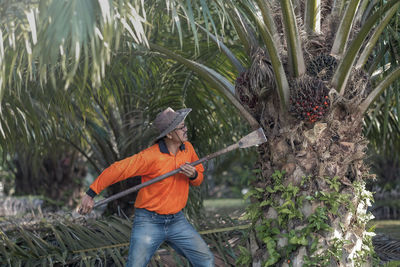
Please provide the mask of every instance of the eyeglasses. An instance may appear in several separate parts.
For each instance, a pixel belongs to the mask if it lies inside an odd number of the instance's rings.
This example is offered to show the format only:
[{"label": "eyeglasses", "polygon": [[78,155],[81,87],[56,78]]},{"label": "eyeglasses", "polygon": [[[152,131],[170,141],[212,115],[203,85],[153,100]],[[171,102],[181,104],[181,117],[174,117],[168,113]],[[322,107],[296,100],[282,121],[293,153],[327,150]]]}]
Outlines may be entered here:
[{"label": "eyeglasses", "polygon": [[182,130],[186,128],[187,130],[187,126],[185,125],[184,125],[183,126],[175,129],[175,130],[179,130],[184,131]]}]

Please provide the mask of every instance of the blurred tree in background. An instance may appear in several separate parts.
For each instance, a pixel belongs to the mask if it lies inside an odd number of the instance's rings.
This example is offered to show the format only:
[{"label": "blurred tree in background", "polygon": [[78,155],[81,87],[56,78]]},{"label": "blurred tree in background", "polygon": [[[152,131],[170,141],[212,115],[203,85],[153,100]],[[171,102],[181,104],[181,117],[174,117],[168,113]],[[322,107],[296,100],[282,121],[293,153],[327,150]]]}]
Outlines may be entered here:
[{"label": "blurred tree in background", "polygon": [[[218,150],[248,130],[247,126],[242,123],[231,107],[220,108],[224,103],[224,99],[218,91],[208,88],[206,84],[181,65],[170,61],[166,61],[144,49],[139,48],[133,49],[130,37],[123,36],[114,55],[108,55],[113,59],[108,66],[102,59],[89,63],[93,58],[85,49],[73,50],[77,53],[84,53],[84,57],[79,57],[72,71],[70,63],[57,64],[49,63],[50,68],[43,66],[42,72],[30,74],[25,88],[11,77],[20,75],[24,64],[30,64],[31,57],[53,56],[34,60],[36,68],[47,60],[64,60],[50,53],[43,54],[41,49],[34,55],[30,54],[28,50],[5,46],[4,59],[9,59],[12,63],[3,66],[9,78],[7,89],[15,86],[16,90],[3,90],[1,130],[3,134],[0,138],[5,156],[5,161],[16,174],[17,194],[37,194],[57,200],[69,198],[69,203],[76,203],[79,199],[76,194],[65,195],[62,191],[56,190],[56,184],[51,191],[45,184],[51,185],[50,181],[60,181],[44,171],[50,163],[54,164],[53,169],[60,168],[59,163],[62,159],[60,148],[64,147],[79,153],[79,162],[85,161],[89,166],[93,176],[97,176],[102,170],[114,162],[136,153],[151,144],[154,134],[151,127],[151,123],[157,113],[168,106],[178,109],[186,106],[194,109],[188,121],[192,141],[198,148],[199,156]],[[16,3],[6,2],[2,4],[4,14],[12,13],[20,23],[16,29],[9,24],[9,15],[4,17],[4,29],[8,33],[4,37],[14,41],[28,38],[30,42],[35,42],[35,34],[40,34],[36,27],[43,26],[43,34],[48,33],[53,26],[43,22],[37,17],[34,4],[26,6],[20,2]],[[135,194],[109,204],[109,212],[113,213],[120,210],[129,215],[132,211],[132,203],[135,198]],[[221,64],[221,55],[216,46],[205,43],[201,46],[202,52],[197,58],[214,58],[216,64]],[[133,178],[112,186],[107,190],[109,195],[116,193],[140,182],[139,178]],[[80,176],[62,177],[64,182],[79,190],[88,185],[82,185],[84,173]],[[62,3],[49,2],[50,7],[40,6],[40,12],[44,14],[64,10]],[[95,81],[99,76],[89,76],[89,65],[96,69],[95,64],[100,64],[104,76],[101,83]],[[77,21],[71,21],[71,29],[63,34],[78,34],[70,38],[82,41],[82,45],[86,46],[85,39],[79,35],[76,26]],[[197,211],[200,206],[202,195],[197,192],[192,205]],[[79,2],[64,7],[72,9],[68,14],[81,11]],[[26,29],[22,25],[36,28],[26,37]],[[179,40],[171,38],[170,43],[175,43]],[[47,36],[58,40],[61,36]],[[223,132],[233,132],[229,137]],[[73,51],[65,47],[65,53]],[[50,77],[50,81],[46,83],[46,77]],[[103,8],[97,4],[93,5],[98,8]],[[68,85],[65,89],[58,89]],[[135,16],[130,13],[126,16]]]}]

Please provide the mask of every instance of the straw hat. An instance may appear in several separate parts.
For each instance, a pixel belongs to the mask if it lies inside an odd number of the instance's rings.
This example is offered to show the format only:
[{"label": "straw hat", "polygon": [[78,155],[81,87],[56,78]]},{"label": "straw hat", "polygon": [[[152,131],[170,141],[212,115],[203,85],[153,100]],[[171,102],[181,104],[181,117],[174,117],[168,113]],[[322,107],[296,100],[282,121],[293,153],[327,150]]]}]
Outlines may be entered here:
[{"label": "straw hat", "polygon": [[153,124],[157,129],[159,133],[159,136],[155,139],[159,139],[165,136],[176,128],[186,117],[192,109],[190,108],[182,109],[175,111],[172,108],[168,107],[168,108],[158,114],[155,119],[153,123]]}]

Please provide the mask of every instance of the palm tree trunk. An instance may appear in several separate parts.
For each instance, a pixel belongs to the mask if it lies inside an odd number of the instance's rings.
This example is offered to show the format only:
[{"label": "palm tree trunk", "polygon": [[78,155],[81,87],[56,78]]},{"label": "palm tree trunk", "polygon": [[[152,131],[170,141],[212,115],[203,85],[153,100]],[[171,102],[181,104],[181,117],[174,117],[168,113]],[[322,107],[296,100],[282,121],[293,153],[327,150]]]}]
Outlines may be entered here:
[{"label": "palm tree trunk", "polygon": [[368,169],[363,162],[367,143],[362,134],[362,125],[361,114],[347,112],[352,107],[341,100],[333,91],[330,95],[332,105],[329,113],[324,120],[316,123],[296,121],[292,118],[279,116],[279,107],[272,100],[262,104],[261,124],[267,134],[269,142],[258,148],[259,156],[258,167],[262,170],[254,184],[255,189],[251,193],[252,204],[248,213],[249,218],[253,220],[256,239],[252,246],[253,266],[260,266],[267,263],[272,266],[308,266],[354,266],[354,263],[367,260],[363,254],[366,244],[370,239],[364,229],[368,219],[366,214],[367,204],[372,195],[365,190],[364,180],[368,175]]}]

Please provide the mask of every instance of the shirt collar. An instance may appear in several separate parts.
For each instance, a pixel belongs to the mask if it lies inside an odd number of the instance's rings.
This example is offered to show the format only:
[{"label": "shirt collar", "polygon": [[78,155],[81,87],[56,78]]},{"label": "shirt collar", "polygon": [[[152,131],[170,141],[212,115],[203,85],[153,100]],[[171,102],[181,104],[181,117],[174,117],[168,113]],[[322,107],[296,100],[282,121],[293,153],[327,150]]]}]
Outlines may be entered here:
[{"label": "shirt collar", "polygon": [[[159,145],[160,152],[164,153],[169,154],[169,151],[164,140],[165,139],[162,139],[158,141],[158,145]],[[185,150],[185,144],[181,144],[179,148],[181,151]]]}]

